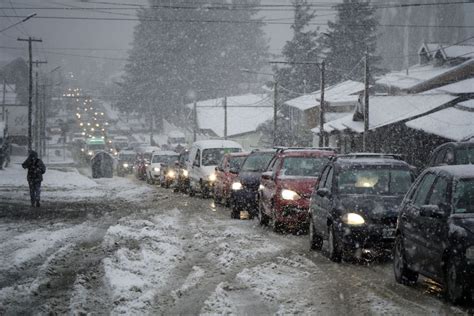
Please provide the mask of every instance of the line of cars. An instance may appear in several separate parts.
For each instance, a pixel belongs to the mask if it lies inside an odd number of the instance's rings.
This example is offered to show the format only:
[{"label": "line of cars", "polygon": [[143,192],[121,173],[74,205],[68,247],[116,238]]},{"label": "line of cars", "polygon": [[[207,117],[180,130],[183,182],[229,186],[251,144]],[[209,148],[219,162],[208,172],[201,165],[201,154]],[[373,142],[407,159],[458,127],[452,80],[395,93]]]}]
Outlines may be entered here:
[{"label": "line of cars", "polygon": [[274,231],[293,230],[307,230],[310,249],[321,250],[326,240],[328,257],[338,263],[344,258],[359,258],[367,254],[392,253],[394,274],[397,282],[404,284],[414,284],[420,274],[431,278],[444,285],[447,298],[454,302],[469,297],[474,280],[474,165],[474,143],[448,143],[435,150],[428,164],[428,168],[418,176],[416,170],[397,155],[372,153],[362,153],[338,155],[333,148],[276,148],[244,152],[238,143],[227,141],[201,141],[193,144],[190,150],[172,156],[160,170],[173,170],[173,180],[165,185],[193,196],[198,192],[204,197],[213,196],[216,202],[230,207],[231,218],[257,218],[261,225],[270,225]]}]

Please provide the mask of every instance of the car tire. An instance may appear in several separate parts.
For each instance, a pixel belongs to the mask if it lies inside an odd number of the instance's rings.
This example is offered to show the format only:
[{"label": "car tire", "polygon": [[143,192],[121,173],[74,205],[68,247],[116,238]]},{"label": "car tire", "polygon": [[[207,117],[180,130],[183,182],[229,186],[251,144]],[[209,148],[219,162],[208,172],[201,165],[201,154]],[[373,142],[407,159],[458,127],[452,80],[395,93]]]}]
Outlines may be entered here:
[{"label": "car tire", "polygon": [[262,226],[268,226],[269,221],[269,217],[265,214],[262,201],[260,199],[258,213],[259,224]]},{"label": "car tire", "polygon": [[406,260],[404,253],[405,252],[401,235],[398,235],[395,241],[393,255],[393,266],[395,279],[398,283],[406,285],[412,285],[416,283],[418,278],[418,273],[408,268]]},{"label": "car tire", "polygon": [[342,256],[342,250],[335,232],[333,225],[331,224],[328,228],[329,235],[328,238],[328,251],[330,260],[334,262],[341,262]]},{"label": "car tire", "polygon": [[319,235],[316,233],[313,221],[313,220],[310,216],[309,221],[309,238],[310,250],[316,250],[320,251],[322,249],[323,243],[323,238]]},{"label": "car tire", "polygon": [[195,192],[191,185],[191,183],[188,188],[188,193],[190,197],[194,197],[195,196]]},{"label": "car tire", "polygon": [[241,211],[237,210],[234,206],[231,211],[231,218],[234,219],[240,219],[240,212]]},{"label": "car tire", "polygon": [[282,231],[283,227],[282,223],[280,221],[276,220],[274,216],[272,216],[271,221],[271,225],[273,232],[278,233],[280,233]]},{"label": "car tire", "polygon": [[469,292],[466,287],[463,283],[463,276],[459,273],[460,267],[456,263],[456,258],[451,258],[448,262],[446,267],[444,292],[447,300],[455,304],[460,303],[464,298],[469,298]]}]

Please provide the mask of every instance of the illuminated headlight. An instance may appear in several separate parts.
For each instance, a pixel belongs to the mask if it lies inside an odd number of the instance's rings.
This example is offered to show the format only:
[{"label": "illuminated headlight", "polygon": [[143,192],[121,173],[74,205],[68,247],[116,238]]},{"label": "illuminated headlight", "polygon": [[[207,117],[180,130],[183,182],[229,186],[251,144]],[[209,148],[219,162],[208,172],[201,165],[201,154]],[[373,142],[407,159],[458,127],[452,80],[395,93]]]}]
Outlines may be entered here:
[{"label": "illuminated headlight", "polygon": [[261,184],[260,183],[258,190],[260,190],[260,191],[264,189],[265,187]]},{"label": "illuminated headlight", "polygon": [[86,150],[83,148],[81,148],[81,152],[84,152]]},{"label": "illuminated headlight", "polygon": [[89,151],[88,154],[90,156],[92,156],[94,154],[93,151]]},{"label": "illuminated headlight", "polygon": [[124,163],[123,166],[124,168],[128,168],[129,166],[129,164],[128,163]]},{"label": "illuminated headlight", "polygon": [[210,182],[212,182],[216,181],[217,177],[215,173],[211,173],[213,174],[209,175],[209,178],[208,178]]},{"label": "illuminated headlight", "polygon": [[237,191],[242,189],[242,184],[239,182],[234,182],[232,185],[232,190]]},{"label": "illuminated headlight", "polygon": [[294,191],[286,189],[284,189],[281,191],[281,195],[282,199],[287,200],[299,200],[301,198],[299,194],[298,194]]},{"label": "illuminated headlight", "polygon": [[188,170],[184,169],[183,168],[182,173],[184,177],[188,177],[189,173]]},{"label": "illuminated headlight", "polygon": [[364,219],[361,215],[354,213],[348,213],[343,215],[342,220],[345,224],[354,226],[366,224]]},{"label": "illuminated headlight", "polygon": [[158,167],[156,167],[152,169],[154,170],[152,171],[156,172],[160,172],[160,168]]},{"label": "illuminated headlight", "polygon": [[174,170],[169,170],[167,174],[167,177],[171,178],[175,178],[175,174],[176,175]]},{"label": "illuminated headlight", "polygon": [[466,253],[465,255],[467,260],[472,261],[470,262],[474,262],[474,246],[473,246],[466,248]]}]

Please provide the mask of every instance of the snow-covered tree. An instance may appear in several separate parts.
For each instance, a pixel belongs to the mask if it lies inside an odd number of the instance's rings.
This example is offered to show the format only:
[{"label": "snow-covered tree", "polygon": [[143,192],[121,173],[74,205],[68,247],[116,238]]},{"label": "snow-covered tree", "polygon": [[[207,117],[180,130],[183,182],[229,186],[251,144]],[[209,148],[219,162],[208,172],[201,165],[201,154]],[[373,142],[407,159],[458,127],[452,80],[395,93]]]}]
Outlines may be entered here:
[{"label": "snow-covered tree", "polygon": [[334,6],[338,13],[334,22],[328,21],[328,31],[323,35],[322,42],[325,44],[327,72],[327,83],[336,83],[349,78],[355,80],[363,80],[364,76],[364,65],[362,60],[367,50],[370,57],[371,73],[377,72],[376,65],[380,62],[380,58],[376,54],[377,31],[378,23],[374,8],[369,1],[359,0],[343,0],[343,2]]},{"label": "snow-covered tree", "polygon": [[309,24],[316,15],[314,11],[306,0],[293,0],[294,14],[294,22],[291,27],[293,31],[293,38],[285,44],[282,51],[285,61],[289,63],[285,66],[276,69],[276,77],[279,83],[282,87],[281,93],[288,98],[295,97],[295,94],[288,91],[289,90],[298,93],[307,93],[319,89],[320,71],[317,65],[309,64],[304,64],[304,62],[319,62],[320,46],[318,43],[318,30],[310,29]]}]

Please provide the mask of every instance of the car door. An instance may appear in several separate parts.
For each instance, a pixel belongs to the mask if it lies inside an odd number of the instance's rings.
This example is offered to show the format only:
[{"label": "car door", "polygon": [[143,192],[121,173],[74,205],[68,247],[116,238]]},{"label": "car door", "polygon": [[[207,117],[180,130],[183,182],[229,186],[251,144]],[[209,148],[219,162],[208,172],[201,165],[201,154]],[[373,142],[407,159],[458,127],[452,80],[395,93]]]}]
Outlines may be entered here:
[{"label": "car door", "polygon": [[331,182],[333,178],[329,179],[330,173],[333,173],[333,168],[329,165],[327,165],[322,172],[321,179],[316,190],[314,190],[312,199],[314,207],[313,208],[313,219],[315,228],[321,235],[326,236],[327,232],[327,220],[328,214],[327,207],[327,203],[328,197],[323,197],[317,194],[317,190],[324,188],[328,188],[330,180]]},{"label": "car door", "polygon": [[448,204],[450,192],[449,191],[449,179],[442,176],[438,176],[435,181],[430,191],[427,204],[430,205],[435,205],[446,212],[444,217],[422,216],[420,217],[421,225],[421,230],[426,233],[420,235],[420,239],[422,240],[422,246],[420,255],[424,257],[423,264],[423,270],[432,275],[442,275],[442,268],[441,263],[444,250],[444,246],[448,238],[448,227],[447,220],[449,212]]},{"label": "car door", "polygon": [[426,240],[423,235],[424,233],[422,224],[423,220],[420,215],[420,208],[426,204],[429,193],[436,177],[433,173],[426,173],[418,184],[418,186],[414,192],[413,197],[406,203],[404,211],[401,215],[401,219],[403,222],[403,231],[405,254],[409,262],[414,262],[422,265],[421,260],[424,260],[421,254],[424,246],[423,244]]}]

